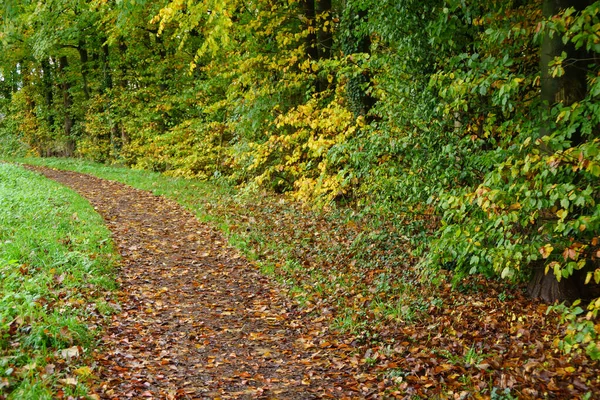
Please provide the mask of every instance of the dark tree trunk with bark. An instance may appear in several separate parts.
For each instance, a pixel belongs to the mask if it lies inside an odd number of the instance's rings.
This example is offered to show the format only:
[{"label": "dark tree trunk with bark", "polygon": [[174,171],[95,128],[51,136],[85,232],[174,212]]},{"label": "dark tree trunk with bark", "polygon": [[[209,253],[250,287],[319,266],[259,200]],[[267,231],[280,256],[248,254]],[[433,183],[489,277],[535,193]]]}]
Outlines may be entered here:
[{"label": "dark tree trunk with bark", "polygon": [[110,50],[108,44],[104,43],[102,46],[102,57],[103,79],[102,91],[103,93],[107,90],[111,90],[113,87],[113,83],[112,74],[110,66]]},{"label": "dark tree trunk with bark", "polygon": [[[546,104],[546,112],[557,103],[561,103],[566,107],[585,97],[586,93],[586,62],[581,60],[587,56],[583,49],[576,50],[572,44],[564,44],[561,35],[556,33],[551,37],[548,33],[544,36],[541,47],[540,61],[541,75],[541,100]],[[590,4],[590,0],[545,0],[543,6],[543,18],[549,18],[572,6],[577,10],[581,10]],[[561,56],[562,52],[566,52],[569,59],[564,62],[564,75],[557,77],[553,77],[548,64],[556,57]],[[540,135],[544,136],[550,133],[550,128],[548,124],[541,126]]]},{"label": "dark tree trunk with bark", "polygon": [[[580,60],[587,58],[583,51],[577,50],[570,44],[565,45],[562,40],[562,36],[556,33],[551,37],[547,31],[542,41],[540,58],[541,80],[541,99],[544,104],[544,113],[548,116],[552,107],[559,103],[568,106],[584,98],[587,90],[586,83],[586,64]],[[582,271],[577,271],[571,276],[559,282],[551,270],[545,275],[545,268],[541,266],[534,266],[534,273],[528,287],[528,293],[533,298],[538,298],[548,303],[559,301],[570,301],[589,296],[587,287],[582,284]],[[543,16],[547,19],[570,7],[581,10],[590,4],[590,0],[545,0],[543,4]],[[563,52],[567,52],[568,58],[564,65],[565,73],[559,77],[552,77],[552,73],[549,68],[549,64],[555,57],[560,56]],[[541,124],[539,135],[544,136],[551,134],[552,127],[550,121],[546,119]],[[571,138],[574,145],[581,143],[581,135],[576,131]]]},{"label": "dark tree trunk with bark", "polygon": [[305,0],[302,2],[306,28],[309,32],[305,39],[306,47],[306,51],[309,58],[313,60],[317,60],[319,56],[318,52],[316,31],[315,30],[315,21],[316,13],[315,4],[314,0]]},{"label": "dark tree trunk with bark", "polygon": [[112,114],[112,110],[110,109],[113,95],[111,92],[113,88],[113,79],[110,64],[110,49],[105,39],[103,40],[102,51],[103,80],[102,87],[102,93],[110,92],[109,93],[108,103],[106,107],[108,109],[110,125],[110,139],[112,155],[115,157],[121,152],[123,141],[120,130],[118,121],[114,120],[114,116]]},{"label": "dark tree trunk with bark", "polygon": [[[127,78],[128,70],[127,63],[126,65],[128,47],[124,41],[120,41],[118,46],[121,57],[120,67],[121,73],[120,85],[123,90],[126,90],[129,85],[129,82]],[[129,137],[126,131],[123,126],[120,126],[120,130],[121,146],[129,144]]]},{"label": "dark tree trunk with bark", "polygon": [[64,156],[70,157],[74,155],[76,145],[73,136],[72,138],[73,119],[71,114],[72,112],[72,98],[70,92],[70,84],[66,75],[66,70],[68,67],[68,59],[65,55],[59,57],[59,70],[62,79],[61,88],[63,96],[64,118],[64,131],[66,143],[65,142]]},{"label": "dark tree trunk with bark", "polygon": [[542,300],[547,303],[562,302],[564,301],[569,302],[579,299],[586,301],[591,300],[600,296],[600,285],[593,283],[585,284],[586,277],[589,272],[593,271],[599,266],[595,264],[591,263],[581,270],[577,270],[567,279],[562,279],[558,281],[552,271],[545,273],[545,267],[540,264],[534,267],[534,274],[528,286],[527,291],[530,297]]},{"label": "dark tree trunk with bark", "polygon": [[11,90],[12,94],[17,93],[19,89],[20,83],[22,83],[22,77],[18,70],[18,67],[19,63],[17,63],[11,71],[11,78],[12,76],[11,83]]},{"label": "dark tree trunk with bark", "polygon": [[[32,78],[29,63],[25,60],[19,63],[20,74],[21,78],[20,76],[22,88],[25,88],[32,85]],[[35,115],[36,104],[35,100],[32,96],[28,95],[26,97],[26,110],[31,114]]]},{"label": "dark tree trunk with bark", "polygon": [[[330,59],[333,45],[332,6],[331,0],[316,0],[316,15],[315,24],[316,38],[317,60]],[[317,93],[323,91],[328,88],[328,80],[324,77],[317,77],[316,86]]]},{"label": "dark tree trunk with bark", "polygon": [[[363,53],[370,54],[371,48],[371,37],[362,29],[368,20],[368,13],[364,6],[348,2],[344,11],[343,22],[342,50],[345,55],[350,56],[357,53]],[[365,71],[361,76],[351,78],[347,85],[347,93],[351,108],[356,116],[364,116],[368,118],[368,114],[377,100],[365,91],[371,80],[371,76],[369,72]]]},{"label": "dark tree trunk with bark", "polygon": [[88,82],[88,68],[89,70],[88,61],[89,57],[88,56],[88,52],[85,46],[85,41],[80,40],[79,44],[77,48],[80,56],[81,70],[83,89],[84,95],[86,100],[89,100],[91,96],[90,94]]},{"label": "dark tree trunk with bark", "polygon": [[53,87],[52,72],[51,65],[49,59],[45,58],[41,60],[42,80],[45,100],[45,104],[47,109],[47,115],[46,120],[50,130],[52,130],[54,125],[54,110]]},{"label": "dark tree trunk with bark", "polygon": [[319,17],[317,33],[318,51],[318,55],[319,59],[330,59],[333,45],[333,37],[332,4],[331,0],[317,0],[316,3],[317,7],[316,10]]},{"label": "dark tree trunk with bark", "polygon": [[545,268],[542,266],[534,269],[534,273],[527,289],[528,295],[532,298],[539,299],[547,303],[561,302],[565,301],[569,302],[582,297],[580,289],[579,279],[575,279],[575,274],[568,279],[562,279],[559,283],[552,270],[545,274]]}]

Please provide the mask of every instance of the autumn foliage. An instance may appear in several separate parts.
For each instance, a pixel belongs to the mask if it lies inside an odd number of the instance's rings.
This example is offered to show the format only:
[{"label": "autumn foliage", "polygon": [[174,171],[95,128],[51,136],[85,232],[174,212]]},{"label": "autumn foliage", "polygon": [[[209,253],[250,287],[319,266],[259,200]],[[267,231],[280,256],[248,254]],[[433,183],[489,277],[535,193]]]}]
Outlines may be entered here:
[{"label": "autumn foliage", "polygon": [[173,176],[220,180],[246,187],[286,193],[308,205],[325,208],[348,206],[372,221],[387,221],[395,232],[410,237],[420,276],[439,277],[441,268],[452,270],[455,287],[466,276],[502,277],[513,282],[531,281],[530,294],[550,302],[583,299],[583,307],[563,310],[572,327],[564,343],[580,343],[591,358],[599,359],[597,326],[600,243],[600,158],[599,2],[501,0],[469,4],[458,0],[391,1],[353,0],[342,2],[304,0],[112,1],[53,0],[44,2],[11,1],[0,11],[0,153],[79,157],[161,172]]}]

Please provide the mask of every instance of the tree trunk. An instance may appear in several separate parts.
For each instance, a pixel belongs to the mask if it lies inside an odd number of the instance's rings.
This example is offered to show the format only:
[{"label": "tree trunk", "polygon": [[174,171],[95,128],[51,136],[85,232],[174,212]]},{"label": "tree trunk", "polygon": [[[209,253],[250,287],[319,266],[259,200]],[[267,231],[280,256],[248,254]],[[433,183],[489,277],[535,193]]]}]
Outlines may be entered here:
[{"label": "tree trunk", "polygon": [[46,120],[50,130],[53,130],[54,122],[54,110],[53,87],[52,74],[51,65],[48,59],[44,58],[41,62],[42,78],[45,101],[47,116]]},{"label": "tree trunk", "polygon": [[[342,50],[345,56],[349,56],[356,53],[363,53],[370,54],[371,40],[369,34],[363,32],[362,26],[368,22],[368,12],[363,7],[352,2],[348,2],[344,10],[343,21]],[[369,112],[377,100],[366,92],[366,88],[372,79],[369,72],[365,71],[361,76],[351,78],[347,85],[347,94],[351,108],[355,115],[367,117]]]},{"label": "tree trunk", "polygon": [[85,42],[81,39],[77,48],[80,56],[81,70],[83,89],[84,95],[86,100],[90,100],[90,94],[88,82],[88,53],[85,47]]},{"label": "tree trunk", "polygon": [[544,267],[536,267],[533,276],[529,284],[527,290],[529,296],[535,299],[539,299],[547,303],[561,302],[565,301],[570,302],[581,297],[579,281],[574,275],[567,279],[563,279],[559,282],[551,270],[546,275]]},{"label": "tree trunk", "polygon": [[72,136],[73,120],[71,115],[72,109],[72,98],[70,92],[70,84],[66,75],[66,68],[68,68],[68,58],[64,55],[59,57],[59,70],[62,79],[61,88],[63,95],[64,119],[64,131],[66,142],[65,144],[64,155],[70,157],[74,155],[75,147],[75,141]]},{"label": "tree trunk", "polygon": [[111,71],[109,59],[110,53],[109,45],[105,42],[102,46],[102,56],[103,78],[102,90],[103,94],[106,90],[111,90],[113,87],[112,71]]},{"label": "tree trunk", "polygon": [[[333,44],[332,5],[331,0],[304,0],[302,3],[305,20],[305,28],[308,32],[305,41],[307,57],[314,61],[330,58]],[[328,83],[325,78],[315,77],[314,87],[316,92],[320,92],[326,89]]]},{"label": "tree trunk", "polygon": [[[546,32],[542,41],[540,58],[541,80],[541,99],[545,105],[544,111],[548,115],[551,108],[558,103],[568,106],[584,98],[586,93],[586,67],[585,62],[578,61],[585,57],[583,50],[576,50],[571,43],[565,45],[562,40],[562,36],[556,33],[552,37]],[[583,9],[591,2],[587,0],[545,0],[543,4],[543,17],[548,19],[569,7],[575,7],[578,11]],[[556,57],[561,56],[562,52],[566,52],[569,60],[564,65],[564,74],[559,77],[553,77],[548,64]],[[541,125],[540,136],[545,136],[551,133],[551,125],[546,121]]]},{"label": "tree trunk", "polygon": [[317,39],[315,28],[315,18],[316,14],[315,5],[315,0],[304,0],[302,4],[303,8],[304,16],[306,20],[305,24],[308,31],[305,41],[306,45],[306,52],[309,58],[313,60],[317,60],[319,56],[318,54]]},{"label": "tree trunk", "polygon": [[103,40],[102,51],[103,78],[102,89],[103,94],[109,91],[108,102],[106,109],[109,115],[110,130],[110,135],[109,140],[111,144],[112,157],[117,157],[121,152],[123,141],[121,135],[118,121],[114,120],[111,109],[112,97],[113,82],[112,73],[110,65],[110,50],[106,40]]},{"label": "tree trunk", "polygon": [[[552,37],[546,32],[542,41],[540,58],[541,80],[541,99],[545,105],[543,111],[546,116],[542,121],[539,133],[541,137],[551,134],[552,126],[549,117],[551,108],[559,103],[564,106],[568,106],[584,98],[586,94],[586,65],[577,60],[584,58],[581,51],[576,51],[572,44],[564,45],[561,35],[555,33]],[[538,298],[548,303],[553,303],[557,301],[570,301],[587,296],[587,289],[582,283],[581,271],[577,271],[571,276],[559,282],[551,271],[546,275],[544,267],[534,267],[534,274],[528,288],[528,294],[533,298]],[[543,17],[548,19],[569,7],[574,7],[578,10],[585,8],[590,2],[586,0],[544,0],[543,7]],[[567,52],[569,62],[564,65],[565,73],[559,77],[553,77],[548,65],[556,57],[561,56],[562,52]],[[573,145],[579,144],[582,136],[577,132],[571,137]]]},{"label": "tree trunk", "polygon": [[[332,4],[331,0],[316,0],[316,15],[319,16],[315,20],[317,59],[320,60],[331,58],[333,43],[333,32],[332,9]],[[316,86],[317,93],[323,91],[329,86],[326,77],[317,77]]]},{"label": "tree trunk", "polygon": [[580,270],[576,270],[568,279],[563,279],[559,282],[551,270],[546,275],[544,266],[540,264],[534,267],[534,274],[528,286],[527,291],[530,297],[542,300],[547,303],[562,302],[571,302],[577,299],[588,301],[600,296],[600,285],[593,283],[585,284],[587,274],[600,266],[591,262],[588,266]]},{"label": "tree trunk", "polygon": [[327,59],[331,58],[333,43],[333,29],[332,6],[332,0],[317,0],[317,13],[319,16],[319,29],[317,30],[318,54],[319,59]]},{"label": "tree trunk", "polygon": [[12,94],[14,94],[18,92],[20,88],[20,84],[22,83],[22,78],[20,73],[19,72],[19,64],[21,63],[17,63],[11,71],[11,90]]},{"label": "tree trunk", "polygon": [[[122,91],[126,91],[129,85],[129,81],[127,79],[127,75],[128,71],[127,66],[125,62],[127,56],[127,52],[128,48],[125,42],[121,41],[119,43],[119,50],[121,54],[122,60],[120,65],[121,73],[121,78],[120,83]],[[129,137],[125,128],[121,125],[120,130],[121,146],[129,144]]]}]

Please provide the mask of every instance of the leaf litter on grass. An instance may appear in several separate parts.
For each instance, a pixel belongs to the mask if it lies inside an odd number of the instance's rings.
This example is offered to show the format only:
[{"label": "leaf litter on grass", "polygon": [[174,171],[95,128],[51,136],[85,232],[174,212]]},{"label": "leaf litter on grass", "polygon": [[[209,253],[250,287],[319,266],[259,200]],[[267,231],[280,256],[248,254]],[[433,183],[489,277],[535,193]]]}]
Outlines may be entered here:
[{"label": "leaf litter on grass", "polygon": [[[128,196],[130,205],[120,200],[105,212],[125,258],[138,265],[131,272],[123,271],[123,314],[115,319],[105,342],[114,349],[106,354],[104,362],[118,378],[104,378],[103,393],[127,393],[133,397],[158,393],[165,396],[183,397],[352,398],[593,398],[600,392],[598,365],[577,352],[567,355],[557,352],[553,342],[563,328],[554,317],[545,315],[546,306],[524,298],[522,290],[473,276],[465,280],[458,292],[442,279],[439,285],[423,284],[412,268],[414,261],[407,240],[390,225],[367,229],[359,218],[332,218],[268,197],[251,202],[225,199],[221,202],[195,200],[216,220],[226,221],[235,244],[260,261],[264,269],[285,285],[275,285],[235,252],[225,246],[224,238],[179,209],[166,213],[173,203],[118,185],[57,171],[43,172],[77,185],[102,204],[108,192],[111,197]],[[137,207],[140,214],[123,222],[124,211]],[[131,232],[134,228],[152,241],[145,244]],[[140,370],[160,371],[149,381]],[[248,330],[247,318],[260,327]],[[172,306],[194,301],[193,306]],[[332,325],[345,333],[331,332]]]},{"label": "leaf litter on grass", "polygon": [[116,183],[73,173],[40,169],[45,175],[69,186],[86,196],[106,220],[122,258],[120,274],[122,312],[114,316],[103,340],[104,346],[95,358],[102,367],[98,392],[104,398],[145,397],[172,398],[250,398],[255,397],[300,399],[315,398],[357,398],[360,385],[351,371],[332,368],[333,358],[323,350],[337,339],[330,338],[327,320],[307,317],[293,307],[270,281],[235,251],[227,246],[221,234],[205,225],[200,224],[194,216],[171,201]]},{"label": "leaf litter on grass", "polygon": [[[397,224],[384,223],[373,229],[374,224],[352,214],[316,213],[293,204],[257,196],[255,203],[224,207],[215,202],[209,205],[216,213],[228,213],[231,220],[242,222],[236,231],[251,234],[246,237],[260,238],[260,243],[251,243],[249,247],[261,249],[258,259],[266,259],[277,267],[275,272],[283,282],[291,282],[289,293],[301,299],[305,309],[330,318],[335,326],[354,335],[346,362],[376,376],[377,387],[385,387],[384,396],[404,398],[523,398],[600,398],[599,366],[580,351],[565,355],[557,350],[556,341],[565,328],[553,314],[546,315],[547,306],[527,298],[522,288],[477,276],[467,277],[453,290],[448,272],[441,270],[435,278],[439,283],[424,282],[415,269],[416,259],[412,254],[409,239],[397,231]],[[293,262],[285,261],[273,248],[293,253]],[[418,229],[431,229],[437,222],[424,220]],[[266,247],[265,243],[281,242],[279,246]],[[247,224],[251,218],[261,224]]]},{"label": "leaf litter on grass", "polygon": [[84,199],[66,188],[14,165],[0,164],[0,399],[40,399],[85,398],[89,391],[88,385],[95,368],[90,359],[90,349],[96,341],[99,329],[110,310],[111,292],[114,288],[113,273],[114,258],[108,232],[101,219]]}]

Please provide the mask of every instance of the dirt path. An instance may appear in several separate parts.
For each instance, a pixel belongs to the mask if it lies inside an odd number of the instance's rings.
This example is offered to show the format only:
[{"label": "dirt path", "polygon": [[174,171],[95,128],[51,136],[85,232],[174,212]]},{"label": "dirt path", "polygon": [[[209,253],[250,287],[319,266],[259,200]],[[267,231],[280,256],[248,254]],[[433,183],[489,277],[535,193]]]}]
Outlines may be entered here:
[{"label": "dirt path", "polygon": [[120,273],[122,312],[114,317],[105,337],[103,353],[96,355],[101,383],[97,390],[101,398],[153,398],[168,399],[241,398],[294,399],[329,398],[367,398],[368,393],[358,393],[354,373],[337,371],[335,355],[327,354],[326,324],[300,316],[278,293],[275,286],[226,243],[221,234],[201,223],[191,214],[173,202],[121,184],[77,173],[35,167],[36,171],[75,190],[88,199],[107,222],[122,258]]}]

